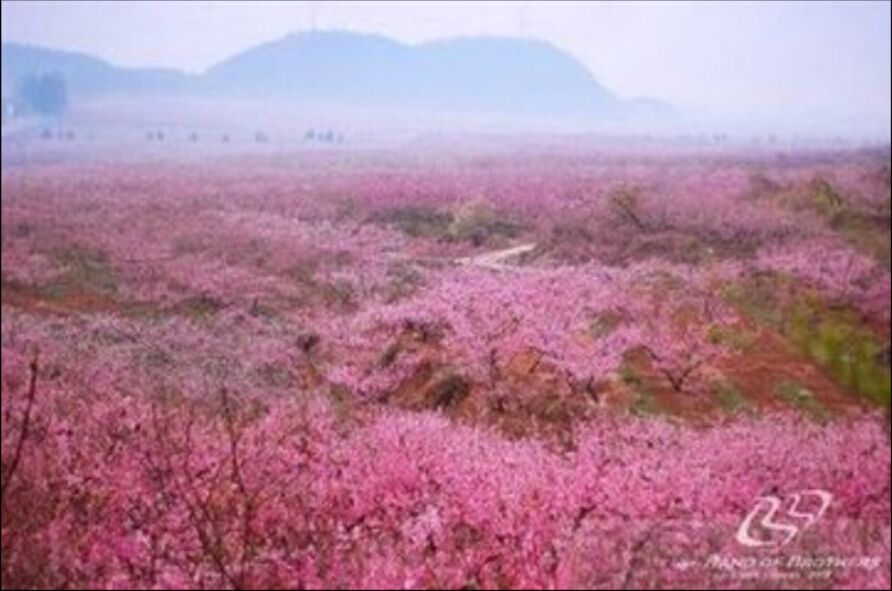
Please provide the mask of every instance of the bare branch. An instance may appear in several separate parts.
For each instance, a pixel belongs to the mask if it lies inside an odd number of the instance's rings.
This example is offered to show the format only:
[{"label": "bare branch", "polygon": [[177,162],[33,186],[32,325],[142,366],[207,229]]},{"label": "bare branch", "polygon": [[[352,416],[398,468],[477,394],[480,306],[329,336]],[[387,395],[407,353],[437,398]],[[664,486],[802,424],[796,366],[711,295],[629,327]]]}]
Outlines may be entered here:
[{"label": "bare branch", "polygon": [[0,505],[5,506],[6,496],[9,485],[20,464],[25,441],[28,437],[29,433],[31,417],[34,401],[36,397],[36,389],[39,366],[38,362],[39,356],[39,349],[34,351],[33,357],[29,365],[30,373],[30,379],[26,405],[21,428],[11,463],[6,475],[2,483],[2,489],[0,489]]}]

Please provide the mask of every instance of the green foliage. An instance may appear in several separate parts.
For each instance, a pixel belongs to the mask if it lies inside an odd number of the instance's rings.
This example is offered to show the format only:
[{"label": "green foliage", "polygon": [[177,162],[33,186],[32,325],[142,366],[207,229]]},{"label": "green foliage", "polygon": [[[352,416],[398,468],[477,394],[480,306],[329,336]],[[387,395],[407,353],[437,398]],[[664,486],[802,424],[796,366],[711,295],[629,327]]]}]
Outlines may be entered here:
[{"label": "green foliage", "polygon": [[253,370],[253,374],[262,386],[278,388],[288,388],[293,386],[294,382],[294,376],[290,370],[284,363],[277,361],[273,361],[264,363]]},{"label": "green foliage", "polygon": [[600,312],[590,321],[588,333],[594,338],[599,339],[605,337],[612,333],[623,321],[623,317],[619,313],[604,312]]},{"label": "green foliage", "polygon": [[831,218],[842,210],[844,202],[842,197],[829,182],[823,179],[817,179],[812,186],[812,202],[813,206],[819,213],[828,218]]},{"label": "green foliage", "polygon": [[613,214],[617,221],[621,223],[627,223],[642,231],[649,231],[642,212],[643,206],[643,199],[639,193],[633,190],[623,188],[614,192],[610,197],[610,207]]},{"label": "green foliage", "polygon": [[738,327],[716,325],[709,328],[708,337],[710,343],[721,346],[726,349],[738,352],[746,352],[750,350],[753,341],[753,337],[742,330]]},{"label": "green foliage", "polygon": [[624,385],[632,387],[641,385],[643,380],[637,370],[629,363],[625,362],[620,366],[619,373],[620,379]]},{"label": "green foliage", "polygon": [[495,237],[516,238],[526,229],[521,225],[500,218],[494,208],[486,200],[476,199],[467,202],[461,205],[454,214],[452,221],[445,230],[444,238],[457,241],[467,240],[478,246],[485,244]]},{"label": "green foliage", "polygon": [[143,366],[154,369],[169,369],[175,366],[175,361],[170,352],[158,345],[150,345],[143,349],[139,350],[137,353],[138,362]]},{"label": "green foliage", "polygon": [[720,408],[729,413],[748,412],[752,410],[744,394],[736,384],[727,380],[720,380],[712,384],[711,392],[716,402]]},{"label": "green foliage", "polygon": [[844,208],[833,216],[830,225],[833,230],[856,249],[871,257],[888,270],[890,266],[890,255],[892,255],[892,241],[889,230],[892,218],[888,212],[858,210],[851,208]]},{"label": "green foliage", "polygon": [[392,208],[373,213],[369,219],[375,223],[387,224],[412,237],[425,237],[449,241],[470,241],[476,246],[480,246],[491,241],[495,237],[515,238],[527,229],[524,225],[500,218],[492,206],[487,201],[476,199],[462,204],[453,211],[444,211],[421,205]]},{"label": "green foliage", "polygon": [[316,282],[315,276],[317,271],[318,266],[316,262],[301,261],[291,265],[284,271],[284,275],[296,283],[307,287],[311,287],[315,286]]},{"label": "green foliage", "polygon": [[633,364],[627,360],[619,368],[619,377],[621,382],[628,387],[633,397],[631,403],[630,410],[633,415],[644,417],[659,414],[661,411],[659,402],[655,396],[648,389],[645,383],[645,378]]},{"label": "green foliage", "polygon": [[828,418],[828,414],[826,410],[815,398],[813,392],[793,381],[785,381],[775,387],[775,393],[781,397],[787,404],[801,410],[815,420],[822,423],[826,422]]},{"label": "green foliage", "polygon": [[435,408],[449,408],[461,402],[470,393],[471,385],[469,381],[459,374],[450,373],[434,384],[430,392],[430,398]]},{"label": "green foliage", "polygon": [[[768,326],[780,330],[790,344],[817,362],[840,385],[877,403],[890,406],[890,368],[877,361],[886,342],[861,326],[856,315],[850,310],[830,308],[815,294],[797,289],[791,278],[781,273],[761,273],[740,283],[724,286],[722,290],[723,297],[740,312],[758,320]],[[710,334],[711,340],[735,347],[739,345],[745,350],[748,344],[745,336],[714,330]]]},{"label": "green foliage", "polygon": [[372,221],[386,223],[391,225],[402,232],[412,237],[420,237],[427,236],[440,237],[446,234],[448,229],[453,222],[453,217],[451,213],[437,210],[422,206],[406,206],[375,213],[372,217]]},{"label": "green foliage", "polygon": [[410,297],[424,284],[424,278],[421,272],[414,265],[400,261],[390,265],[387,270],[387,275],[388,281],[384,288],[384,298],[387,303],[391,303],[397,301]]},{"label": "green foliage", "polygon": [[210,295],[204,294],[190,296],[181,300],[174,305],[173,312],[187,316],[195,320],[205,319],[214,315],[218,312],[223,309],[224,305],[220,299]]},{"label": "green foliage", "polygon": [[631,409],[632,414],[644,417],[659,414],[659,406],[657,401],[653,395],[643,392],[638,392],[632,402]]},{"label": "green foliage", "polygon": [[328,307],[334,309],[343,310],[354,309],[357,305],[356,295],[354,285],[348,280],[343,278],[339,278],[328,282],[323,283],[318,286],[323,300]]},{"label": "green foliage", "polygon": [[761,273],[758,277],[750,278],[745,282],[725,285],[721,289],[722,297],[737,310],[747,316],[754,318],[767,325],[777,328],[781,326],[784,318],[783,311],[779,298],[780,294],[789,291],[791,279],[784,275],[776,273]]},{"label": "green foliage", "polygon": [[857,326],[851,315],[843,313],[819,312],[814,308],[802,303],[791,312],[786,329],[787,336],[798,348],[818,362],[840,384],[880,404],[890,406],[890,369],[877,361],[885,344],[872,334]]},{"label": "green foliage", "polygon": [[108,296],[115,294],[117,290],[117,281],[116,274],[105,253],[95,249],[78,246],[72,246],[64,249],[60,249],[55,252],[55,257],[63,266],[65,270],[51,285],[47,286],[47,296],[64,297],[76,291]]},{"label": "green foliage", "polygon": [[454,214],[452,222],[447,229],[446,236],[455,240],[470,239],[476,243],[481,244],[485,242],[489,226],[496,221],[496,215],[491,205],[484,200],[476,199],[462,204]]}]

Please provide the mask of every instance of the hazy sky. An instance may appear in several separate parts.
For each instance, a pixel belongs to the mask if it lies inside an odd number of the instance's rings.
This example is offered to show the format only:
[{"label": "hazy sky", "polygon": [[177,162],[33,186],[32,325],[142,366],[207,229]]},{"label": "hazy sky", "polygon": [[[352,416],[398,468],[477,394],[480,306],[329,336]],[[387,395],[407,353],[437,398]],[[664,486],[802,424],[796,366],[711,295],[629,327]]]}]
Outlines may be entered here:
[{"label": "hazy sky", "polygon": [[892,96],[892,46],[890,2],[666,2],[592,3],[570,2],[190,2],[30,2],[2,0],[2,39],[86,51],[120,65],[153,65],[200,71],[221,59],[253,45],[312,27],[380,33],[409,43],[457,35],[523,35],[547,39],[578,57],[601,82],[622,97],[654,96],[687,109],[712,116],[795,128],[820,122],[837,131],[874,129],[888,137]]}]

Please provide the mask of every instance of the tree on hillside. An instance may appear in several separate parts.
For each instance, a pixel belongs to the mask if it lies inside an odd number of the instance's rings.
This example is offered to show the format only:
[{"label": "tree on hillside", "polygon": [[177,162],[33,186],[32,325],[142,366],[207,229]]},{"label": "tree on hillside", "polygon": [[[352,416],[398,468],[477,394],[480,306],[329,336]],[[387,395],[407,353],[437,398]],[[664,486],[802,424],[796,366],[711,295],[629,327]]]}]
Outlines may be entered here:
[{"label": "tree on hillside", "polygon": [[61,115],[67,104],[67,85],[63,76],[58,73],[47,73],[49,74],[27,76],[22,82],[20,92],[22,102],[28,108],[38,113],[46,115]]}]

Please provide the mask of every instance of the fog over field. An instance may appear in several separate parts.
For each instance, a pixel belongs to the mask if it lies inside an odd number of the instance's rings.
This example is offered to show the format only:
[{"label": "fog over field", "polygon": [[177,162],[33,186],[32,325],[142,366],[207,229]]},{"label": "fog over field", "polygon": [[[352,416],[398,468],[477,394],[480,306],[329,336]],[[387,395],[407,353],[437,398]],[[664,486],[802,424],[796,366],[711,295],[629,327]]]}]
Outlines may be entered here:
[{"label": "fog over field", "polygon": [[2,588],[254,588],[889,589],[892,545],[890,406],[892,402],[892,186],[890,138],[890,2],[15,2],[3,1],[0,349],[2,400]]},{"label": "fog over field", "polygon": [[[24,75],[38,71],[64,73],[70,95],[71,118],[79,105],[104,100],[102,110],[115,120],[118,101],[136,102],[127,109],[157,112],[160,123],[186,113],[201,121],[213,114],[250,125],[264,124],[257,111],[284,121],[337,120],[385,131],[391,128],[449,131],[478,129],[665,134],[850,138],[888,141],[890,120],[889,2],[733,3],[726,6],[694,3],[580,3],[545,2],[490,3],[312,2],[185,3],[141,2],[3,2],[3,101],[15,101]],[[234,98],[251,104],[234,111],[217,107]],[[60,50],[66,54],[45,53],[37,49]]]}]

